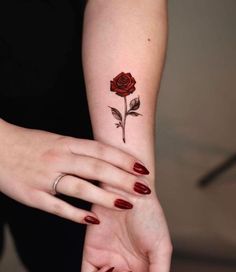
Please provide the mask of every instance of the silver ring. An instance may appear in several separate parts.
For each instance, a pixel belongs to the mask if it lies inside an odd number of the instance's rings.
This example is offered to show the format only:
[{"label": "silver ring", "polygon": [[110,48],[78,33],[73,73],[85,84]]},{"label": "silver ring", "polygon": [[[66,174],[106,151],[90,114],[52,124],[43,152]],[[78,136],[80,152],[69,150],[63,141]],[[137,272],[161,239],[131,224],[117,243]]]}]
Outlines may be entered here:
[{"label": "silver ring", "polygon": [[53,183],[52,190],[52,194],[55,195],[57,194],[57,190],[56,189],[59,182],[63,177],[67,175],[68,174],[60,174],[55,180]]}]

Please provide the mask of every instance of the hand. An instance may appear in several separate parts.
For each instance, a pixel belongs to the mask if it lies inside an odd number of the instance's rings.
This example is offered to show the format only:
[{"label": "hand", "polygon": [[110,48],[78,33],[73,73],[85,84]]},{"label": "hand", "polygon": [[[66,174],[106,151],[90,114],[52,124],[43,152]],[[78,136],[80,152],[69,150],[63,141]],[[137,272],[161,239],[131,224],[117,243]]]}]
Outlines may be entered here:
[{"label": "hand", "polygon": [[52,194],[53,182],[61,173],[68,174],[62,178],[57,187],[57,192],[70,196],[79,198],[104,207],[115,210],[122,210],[133,207],[127,202],[122,203],[116,199],[127,200],[121,195],[98,187],[88,180],[97,180],[103,183],[127,192],[138,195],[134,190],[135,183],[139,180],[136,171],[141,172],[144,168],[136,164],[137,160],[129,154],[125,153],[118,149],[95,141],[79,139],[60,135],[44,131],[19,127],[8,123],[0,119],[0,191],[12,198],[22,203],[71,220],[80,223],[86,224],[91,223],[95,224],[99,223],[99,219],[95,213],[77,208],[56,197]]},{"label": "hand", "polygon": [[172,248],[169,234],[165,218],[161,207],[158,200],[154,192],[150,195],[142,198],[130,196],[130,200],[134,202],[135,204],[133,209],[122,213],[113,210],[109,210],[93,204],[93,211],[101,218],[101,223],[98,227],[94,226],[88,226],[87,229],[84,251],[82,272],[93,272],[106,265],[115,267],[114,272],[123,272],[127,271],[140,272],[168,272],[170,268],[170,263]]}]

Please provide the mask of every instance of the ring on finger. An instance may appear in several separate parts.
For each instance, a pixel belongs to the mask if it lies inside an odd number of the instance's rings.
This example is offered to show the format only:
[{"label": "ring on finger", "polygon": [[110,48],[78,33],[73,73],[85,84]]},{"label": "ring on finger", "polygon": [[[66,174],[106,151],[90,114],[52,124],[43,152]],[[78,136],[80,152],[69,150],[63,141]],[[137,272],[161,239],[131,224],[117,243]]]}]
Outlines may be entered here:
[{"label": "ring on finger", "polygon": [[66,174],[60,174],[54,181],[52,187],[52,194],[54,195],[58,194],[57,190],[57,186],[58,184],[64,176],[68,175]]}]

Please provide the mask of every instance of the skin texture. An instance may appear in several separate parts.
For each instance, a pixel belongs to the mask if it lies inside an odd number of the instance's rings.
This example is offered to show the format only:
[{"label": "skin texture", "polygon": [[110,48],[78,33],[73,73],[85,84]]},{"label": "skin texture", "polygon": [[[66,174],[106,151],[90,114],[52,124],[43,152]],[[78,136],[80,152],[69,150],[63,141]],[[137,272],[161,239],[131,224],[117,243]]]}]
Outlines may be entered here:
[{"label": "skin texture", "polygon": [[[74,221],[85,224],[84,216],[92,216],[100,220],[100,225],[90,225],[87,232],[84,251],[84,258],[82,272],[104,272],[114,266],[114,272],[137,271],[165,272],[169,271],[170,259],[172,249],[167,226],[162,210],[155,191],[155,117],[157,91],[159,87],[164,58],[166,43],[166,2],[162,0],[93,0],[88,2],[85,18],[83,53],[85,77],[90,110],[93,125],[93,129],[96,141],[76,139],[42,131],[17,127],[0,120],[0,190],[5,194],[20,202]],[[110,79],[121,71],[129,71],[137,81],[137,85],[142,103],[142,118],[133,119],[127,126],[126,133],[131,140],[125,146],[115,129],[111,129],[112,117],[107,106],[118,103],[113,93],[108,92]],[[57,192],[80,198],[94,203],[93,210],[89,212],[74,208],[51,194],[53,181],[62,173],[71,174],[62,178],[57,187]],[[149,186],[153,192],[149,195],[141,195],[134,192],[133,187],[137,180]],[[150,173],[148,177],[141,176],[133,172],[133,166],[137,160],[141,161],[148,169]],[[127,210],[121,210],[113,205],[117,198],[126,200],[132,204],[134,208]],[[100,189],[86,180],[97,180],[101,182]]]},{"label": "skin texture", "polygon": [[97,271],[93,269],[97,267],[102,267],[106,264],[111,266],[115,266],[115,272],[129,271],[144,272],[148,271],[155,272],[164,272],[169,271],[170,266],[171,246],[168,230],[163,212],[155,196],[154,195],[145,199],[134,199],[134,209],[129,212],[123,213],[111,211],[95,205],[93,211],[97,213],[101,219],[100,227],[92,226],[88,228],[86,244],[84,255],[84,265],[82,271]]},{"label": "skin texture", "polygon": [[[82,224],[99,224],[96,220],[100,220],[95,212],[91,212],[76,208],[65,202],[57,198],[52,194],[53,182],[61,173],[65,173],[70,174],[63,177],[57,185],[57,192],[63,194],[83,199],[101,206],[123,212],[127,209],[115,206],[116,200],[121,199],[126,202],[130,201],[120,193],[110,192],[105,188],[100,188],[94,185],[90,180],[98,180],[102,183],[106,183],[113,187],[132,195],[143,195],[133,190],[137,181],[147,185],[145,179],[141,178],[139,174],[133,170],[133,166],[137,162],[136,158],[116,148],[95,141],[79,139],[71,137],[62,136],[44,131],[19,127],[6,122],[0,118],[0,188],[1,192],[14,199],[26,205],[37,208]],[[84,219],[88,216],[93,216],[95,223]],[[125,178],[129,182],[121,183]]]},{"label": "skin texture", "polygon": [[[87,230],[84,251],[84,256],[82,272],[92,272],[106,265],[115,266],[114,272],[130,271],[141,272],[169,272],[172,248],[169,233],[163,212],[157,196],[156,187],[156,171],[155,140],[156,108],[158,94],[165,57],[167,38],[167,4],[165,0],[93,0],[88,2],[85,10],[82,54],[86,88],[94,135],[96,140],[119,148],[140,159],[151,173],[145,177],[153,193],[142,197],[132,196],[108,186],[107,190],[120,193],[129,199],[134,205],[133,209],[121,213],[103,208],[94,204],[92,210],[98,214],[102,223],[98,226],[89,226]],[[110,91],[110,81],[122,72],[130,73],[135,80],[135,92],[129,96],[138,96],[142,104],[138,112],[143,115],[136,118],[130,117],[126,119],[125,130],[125,144],[122,140],[120,129],[114,127],[114,117],[107,105],[120,109],[124,108],[123,96],[120,100],[114,91]]]}]

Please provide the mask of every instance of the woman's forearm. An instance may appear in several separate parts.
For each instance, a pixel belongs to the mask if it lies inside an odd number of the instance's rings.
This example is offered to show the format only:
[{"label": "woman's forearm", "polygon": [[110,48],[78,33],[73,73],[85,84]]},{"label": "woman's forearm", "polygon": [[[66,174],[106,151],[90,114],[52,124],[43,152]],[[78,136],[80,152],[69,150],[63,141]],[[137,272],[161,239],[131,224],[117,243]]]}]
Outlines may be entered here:
[{"label": "woman's forearm", "polygon": [[[134,155],[143,162],[150,172],[149,178],[151,187],[154,187],[155,171],[155,117],[157,97],[165,58],[167,35],[167,5],[166,0],[105,0],[101,1],[97,0],[89,0],[85,12],[84,23],[83,46],[82,55],[86,87],[90,112],[95,139],[117,147]],[[113,79],[123,71],[131,80],[131,85],[130,93],[119,93],[116,88],[120,83]]]}]

